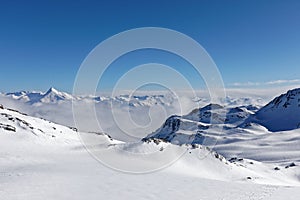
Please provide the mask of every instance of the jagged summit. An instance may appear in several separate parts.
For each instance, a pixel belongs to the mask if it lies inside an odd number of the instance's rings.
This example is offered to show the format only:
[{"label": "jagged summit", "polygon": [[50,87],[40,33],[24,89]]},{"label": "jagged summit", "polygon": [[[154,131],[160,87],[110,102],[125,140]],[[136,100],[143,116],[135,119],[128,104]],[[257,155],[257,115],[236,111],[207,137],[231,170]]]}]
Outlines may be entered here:
[{"label": "jagged summit", "polygon": [[46,103],[56,102],[62,100],[71,100],[73,98],[70,94],[63,92],[61,92],[52,87],[46,92],[46,93],[42,95],[42,98],[38,101]]},{"label": "jagged summit", "polygon": [[60,92],[58,90],[53,87],[50,87],[46,93],[44,94],[46,95],[52,93],[56,93],[57,94]]},{"label": "jagged summit", "polygon": [[298,107],[300,107],[300,88],[295,88],[297,89],[290,90],[286,93],[279,96],[274,99],[269,103],[261,109],[261,110],[265,111],[271,109],[283,108],[287,108],[293,106],[297,108]]}]

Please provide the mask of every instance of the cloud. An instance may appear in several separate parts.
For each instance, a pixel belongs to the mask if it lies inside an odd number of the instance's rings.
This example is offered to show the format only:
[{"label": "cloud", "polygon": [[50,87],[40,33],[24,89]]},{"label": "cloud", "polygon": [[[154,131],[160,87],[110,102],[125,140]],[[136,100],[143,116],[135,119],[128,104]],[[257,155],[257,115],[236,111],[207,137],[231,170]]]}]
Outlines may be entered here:
[{"label": "cloud", "polygon": [[276,80],[265,82],[239,82],[228,84],[231,86],[245,86],[243,87],[252,86],[263,86],[272,85],[276,85],[291,84],[300,83],[300,79],[292,79],[290,80]]},{"label": "cloud", "polygon": [[258,82],[238,82],[230,84],[232,86],[258,86],[262,84]]},{"label": "cloud", "polygon": [[291,80],[278,80],[266,82],[267,85],[281,84],[296,83],[300,83],[300,79],[295,79]]}]

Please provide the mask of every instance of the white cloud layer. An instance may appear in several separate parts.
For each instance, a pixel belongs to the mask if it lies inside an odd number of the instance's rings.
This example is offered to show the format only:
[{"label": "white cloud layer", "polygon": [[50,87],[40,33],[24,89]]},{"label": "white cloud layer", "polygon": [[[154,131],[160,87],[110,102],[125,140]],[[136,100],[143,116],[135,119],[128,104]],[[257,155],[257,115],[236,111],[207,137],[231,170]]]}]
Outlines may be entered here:
[{"label": "white cloud layer", "polygon": [[239,86],[243,87],[252,86],[262,86],[275,85],[292,84],[296,84],[300,83],[300,79],[296,79],[286,80],[282,79],[280,80],[276,80],[265,82],[236,82],[228,85],[233,86]]}]

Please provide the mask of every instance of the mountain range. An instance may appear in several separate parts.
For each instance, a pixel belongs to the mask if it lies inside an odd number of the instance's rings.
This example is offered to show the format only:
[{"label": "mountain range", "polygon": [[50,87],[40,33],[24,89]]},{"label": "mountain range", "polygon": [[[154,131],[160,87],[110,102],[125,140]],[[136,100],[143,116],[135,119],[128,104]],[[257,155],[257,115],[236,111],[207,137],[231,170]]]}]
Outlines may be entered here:
[{"label": "mountain range", "polygon": [[10,93],[6,93],[6,96],[10,97],[14,99],[23,101],[32,104],[39,103],[54,103],[60,101],[71,100],[73,99],[72,95],[69,94],[64,92],[61,92],[52,87],[49,90],[44,93],[42,92],[31,92],[25,91]]},{"label": "mountain range", "polygon": [[[160,113],[155,110],[164,105],[167,109],[176,104],[169,103],[164,95],[149,95],[139,96],[121,95],[114,97],[79,97],[60,92],[52,88],[46,92],[25,92],[4,94],[0,95],[0,171],[1,197],[13,199],[22,199],[25,192],[29,197],[40,193],[50,198],[56,198],[58,189],[62,190],[61,199],[77,198],[98,198],[99,194],[105,198],[117,197],[119,188],[132,188],[142,196],[151,195],[160,189],[168,191],[168,188],[185,187],[187,192],[192,189],[196,191],[200,185],[209,191],[210,199],[249,199],[261,199],[268,196],[272,199],[280,199],[291,194],[299,194],[300,138],[298,126],[299,120],[299,89],[291,90],[277,97],[265,106],[257,103],[259,101],[246,97],[224,100],[225,104],[209,103],[203,98],[203,105],[183,115],[174,114],[172,109],[168,112],[173,114],[164,120],[158,117]],[[103,119],[106,123],[114,119],[109,115],[110,101],[116,105],[116,113],[125,124],[129,123],[126,113],[130,113],[130,120],[139,120],[154,110],[155,119],[161,126],[152,132],[143,127],[136,131],[144,131],[143,139],[136,141],[122,141],[114,136],[122,133],[112,129],[117,124],[112,124],[103,132],[79,130],[75,127],[66,125],[68,120],[72,119],[71,110],[72,101],[83,107],[82,120],[85,120],[85,106],[95,104],[97,109],[105,114]],[[283,117],[288,117],[289,123],[276,123]],[[105,191],[115,187],[116,193],[105,193]],[[219,191],[214,188],[224,188],[224,184],[229,192]],[[144,173],[144,176],[134,176],[127,173]],[[163,183],[158,189],[151,183]],[[130,105],[130,99],[134,99],[134,105]],[[89,118],[83,122],[89,125]]]},{"label": "mountain range", "polygon": [[[101,155],[104,153],[109,155],[109,160],[101,160],[107,165],[115,166],[115,162],[122,163],[121,169],[126,171],[143,172],[148,172],[148,170],[156,170],[165,165],[169,166],[168,162],[173,163],[164,173],[171,174],[178,173],[184,176],[191,176],[213,180],[219,180],[229,182],[238,180],[244,182],[257,183],[262,184],[269,183],[277,185],[288,185],[292,186],[299,185],[296,174],[298,174],[299,169],[297,160],[291,156],[286,163],[268,156],[272,163],[266,163],[259,159],[253,159],[246,157],[237,156],[233,154],[224,156],[221,154],[227,152],[220,149],[217,152],[204,145],[196,144],[198,142],[187,143],[179,145],[170,143],[164,139],[150,138],[137,142],[124,142],[115,140],[105,133],[87,133],[79,132],[76,128],[63,126],[44,119],[36,118],[1,105],[0,108],[0,133],[2,153],[5,153],[5,158],[0,164],[1,169],[6,169],[5,177],[20,176],[17,174],[30,174],[25,179],[33,175],[31,171],[33,171],[35,176],[44,176],[45,168],[48,169],[45,173],[50,173],[54,176],[63,176],[59,170],[64,167],[69,166],[71,161],[74,167],[74,160],[70,159],[75,156],[78,160],[86,160],[82,156],[86,154],[85,148],[89,148],[89,152],[94,152],[94,156]],[[201,109],[201,112],[209,112],[214,113],[225,108],[212,104]],[[165,125],[176,129],[176,126],[180,127],[183,125],[177,124],[170,124],[166,121]],[[174,152],[180,152],[180,161],[174,158]],[[242,110],[234,109],[236,116]],[[247,145],[244,145],[240,150],[247,149]],[[284,139],[279,136],[275,141]],[[283,172],[280,174],[276,173],[279,169]],[[277,152],[277,157],[281,157],[280,152]],[[0,160],[4,156],[0,153]],[[80,167],[80,164],[76,163],[75,166]],[[106,172],[106,176],[112,172]],[[234,117],[233,123],[237,122]],[[193,127],[186,124],[186,127]],[[173,116],[169,120],[177,117]],[[205,116],[202,120],[207,120]],[[77,171],[82,168],[76,168]],[[285,151],[289,151],[286,147]],[[144,158],[148,155],[148,159]],[[84,161],[85,165],[88,161]]]},{"label": "mountain range", "polygon": [[147,136],[146,138],[156,138],[163,139],[170,142],[181,143],[202,143],[204,138],[205,132],[216,127],[221,127],[223,131],[226,131],[239,128],[250,128],[251,126],[260,127],[258,126],[264,127],[268,130],[273,132],[282,131],[293,130],[300,127],[300,89],[289,90],[288,92],[277,97],[266,105],[260,108],[251,105],[234,107],[227,107],[217,104],[210,104],[201,108],[195,109],[187,115],[179,116],[170,116],[161,127],[153,133]]},{"label": "mountain range", "polygon": [[[58,90],[54,88],[51,88],[45,92],[27,91],[0,94],[0,102],[7,106],[36,117],[40,117],[54,122],[68,126],[76,126],[73,117],[73,102],[81,109],[80,120],[83,125],[80,127],[82,131],[93,132],[98,131],[99,128],[97,124],[91,124],[86,115],[88,108],[94,107],[102,129],[106,132],[110,132],[113,137],[120,140],[129,139],[124,133],[124,131],[140,137],[146,137],[148,133],[155,131],[167,117],[175,114],[180,115],[188,113],[196,107],[201,106],[206,106],[209,102],[209,97],[205,91],[200,91],[196,94],[187,92],[183,92],[176,95],[168,92],[160,91],[147,92],[140,91],[132,93],[126,92],[111,96],[107,94],[95,96],[96,95],[85,95],[81,96],[69,94]],[[237,107],[242,105],[247,106],[247,110],[256,110],[264,104],[265,100],[261,96],[248,97],[243,94],[237,95],[234,93],[221,100],[223,106]],[[116,116],[120,124],[117,125],[115,121]],[[117,127],[122,126],[123,130]]]},{"label": "mountain range", "polygon": [[[88,104],[95,104],[100,113],[112,108],[111,104],[119,109],[117,110],[129,110],[134,118],[139,111],[139,116],[135,118],[142,124],[146,124],[149,119],[141,116],[150,109],[162,107],[166,110],[167,115],[176,114],[167,119],[163,126],[150,135],[152,136],[156,134],[160,139],[162,134],[172,134],[176,132],[184,126],[197,132],[204,130],[212,126],[221,126],[226,129],[230,128],[251,126],[251,124],[258,124],[273,132],[297,129],[300,125],[300,89],[291,90],[275,98],[264,106],[261,98],[252,99],[248,97],[230,98],[221,99],[222,104],[208,104],[208,99],[190,96],[186,97],[186,104],[190,105],[180,113],[177,108],[181,102],[173,96],[167,93],[162,94],[142,95],[134,95],[125,94],[117,96],[76,96],[63,92],[51,87],[47,92],[32,92],[24,91],[4,94],[0,94],[0,99],[16,101],[18,105],[24,104],[16,107],[21,111],[34,116],[41,117],[69,126],[74,126],[73,120],[66,120],[55,117],[52,114],[64,116],[71,119],[72,101],[82,103],[83,107]],[[187,114],[181,116],[177,114],[184,113],[197,105],[202,107],[194,109]],[[192,123],[194,128],[189,127]],[[56,113],[51,113],[52,109]],[[160,118],[161,122],[164,119]]]}]

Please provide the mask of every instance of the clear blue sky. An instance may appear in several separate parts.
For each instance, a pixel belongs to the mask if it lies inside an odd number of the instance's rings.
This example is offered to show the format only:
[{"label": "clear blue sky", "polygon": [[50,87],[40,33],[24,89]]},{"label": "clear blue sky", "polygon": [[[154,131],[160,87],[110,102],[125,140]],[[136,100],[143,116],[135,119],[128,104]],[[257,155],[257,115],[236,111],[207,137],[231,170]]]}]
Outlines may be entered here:
[{"label": "clear blue sky", "polygon": [[[51,86],[67,91],[71,91],[76,73],[82,61],[97,44],[111,36],[125,30],[140,27],[155,26],[173,29],[184,33],[198,41],[208,52],[214,60],[222,74],[225,83],[228,87],[235,83],[260,83],[282,79],[287,80],[300,79],[300,1],[255,0],[215,1],[211,0],[203,1],[129,1],[61,1],[57,0],[47,1],[28,1],[2,1],[0,8],[0,91],[37,90],[45,90]],[[147,58],[139,60],[140,64],[160,55],[155,61],[167,63],[170,56],[151,51]],[[116,78],[105,80],[108,88]],[[119,65],[130,65],[129,59],[125,59]],[[191,70],[185,74],[193,74]]]}]

